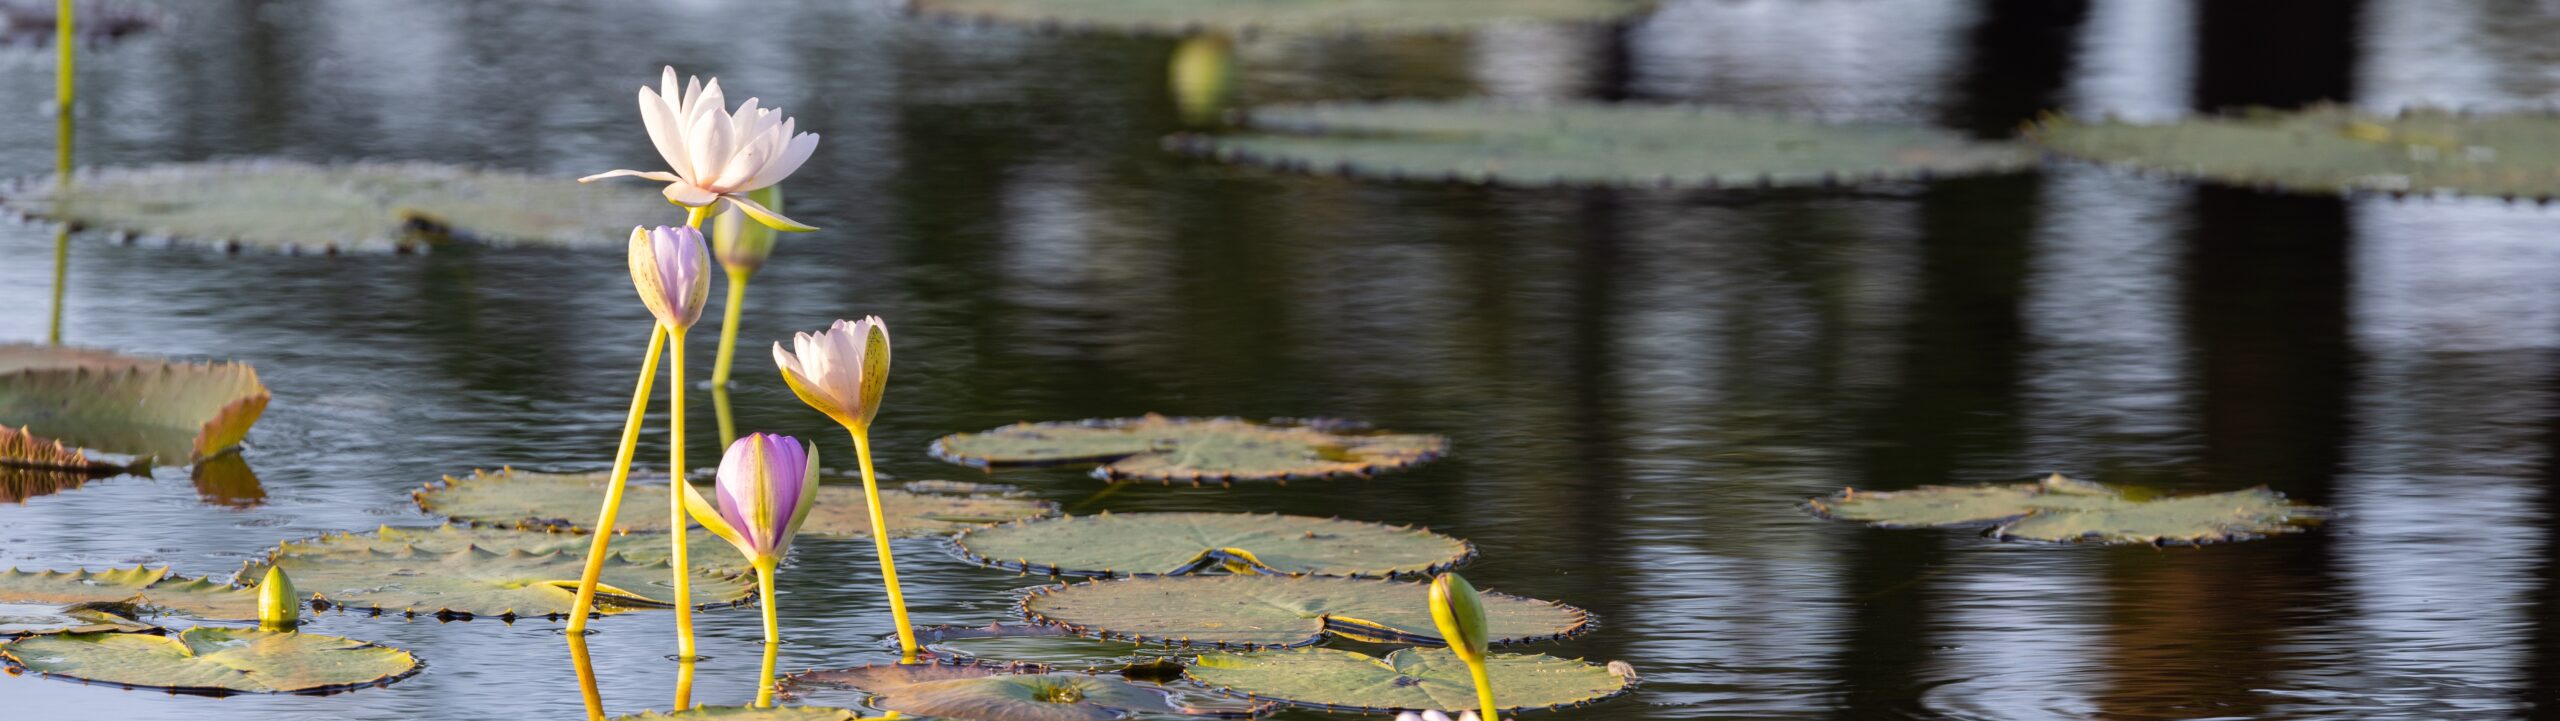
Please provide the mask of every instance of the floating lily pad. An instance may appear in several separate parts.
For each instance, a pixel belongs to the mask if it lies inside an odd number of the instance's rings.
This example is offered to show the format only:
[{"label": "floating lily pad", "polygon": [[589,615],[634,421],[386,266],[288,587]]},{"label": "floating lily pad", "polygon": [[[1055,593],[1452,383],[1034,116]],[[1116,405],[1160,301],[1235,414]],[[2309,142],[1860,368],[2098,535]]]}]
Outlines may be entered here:
[{"label": "floating lily pad", "polygon": [[2324,516],[2325,509],[2294,503],[2263,487],[2222,493],[2155,499],[2137,499],[2109,486],[2070,479],[2057,474],[2033,483],[1954,487],[1926,486],[1909,491],[1879,492],[1848,490],[1808,502],[1815,511],[1825,517],[1891,527],[1991,525],[1994,537],[2055,542],[2194,544],[2242,540],[2297,531]]},{"label": "floating lily pad", "polygon": [[59,189],[50,177],[24,179],[0,190],[0,206],[25,215],[123,234],[238,250],[243,248],[285,253],[414,252],[425,250],[435,237],[455,238],[493,245],[543,245],[604,248],[624,244],[633,218],[660,217],[668,211],[658,196],[629,186],[583,185],[567,179],[421,163],[360,163],[321,165],[279,160],[184,163],[79,172],[68,190]]},{"label": "floating lily pad", "polygon": [[988,495],[1011,496],[1028,493],[1018,486],[996,483],[942,480],[915,480],[898,485],[898,490],[914,493],[957,495]]},{"label": "floating lily pad", "polygon": [[[1478,699],[1468,666],[1446,648],[1398,650],[1382,658],[1337,649],[1307,648],[1239,653],[1205,653],[1184,673],[1188,678],[1226,693],[1300,706],[1352,712],[1382,712],[1477,708]],[[1497,702],[1505,713],[1585,705],[1629,691],[1632,682],[1600,665],[1540,655],[1488,654],[1485,661]]]},{"label": "floating lily pad", "polygon": [[879,664],[840,670],[805,672],[788,678],[794,686],[831,685],[857,689],[872,695],[870,705],[904,714],[972,721],[1110,721],[1135,715],[1194,714],[1193,709],[1173,703],[1164,691],[1116,677],[1075,672],[1050,672],[1037,665],[1000,666],[971,664],[934,663],[913,665]]},{"label": "floating lily pad", "polygon": [[93,682],[201,693],[313,693],[387,684],[416,671],[419,662],[405,651],[339,637],[308,633],[200,626],[170,635],[119,633],[61,634],[29,637],[0,646],[0,656],[36,673]]},{"label": "floating lily pad", "polygon": [[[1033,588],[1022,596],[1019,609],[1031,620],[1060,625],[1087,637],[1166,645],[1253,648],[1294,647],[1317,643],[1327,634],[1371,642],[1443,645],[1428,609],[1428,584],[1383,580],[1312,576],[1243,576],[1141,577]],[[1587,611],[1558,603],[1496,593],[1483,594],[1492,644],[1509,644],[1568,638],[1591,628]]]},{"label": "floating lily pad", "polygon": [[137,619],[139,612],[129,603],[88,603],[68,605],[37,603],[14,603],[0,602],[0,638],[13,638],[44,633],[114,633],[148,631],[157,628]]},{"label": "floating lily pad", "polygon": [[662,713],[652,710],[636,714],[614,717],[614,721],[851,721],[864,718],[852,710],[826,707],[792,706],[769,708],[758,708],[741,706],[700,706],[672,713]]},{"label": "floating lily pad", "polygon": [[0,344],[0,421],[70,445],[116,453],[191,461],[238,445],[263,411],[271,395],[250,366],[239,363],[188,364],[128,356],[95,350],[23,344]]},{"label": "floating lily pad", "polygon": [[1348,475],[1366,476],[1435,459],[1447,452],[1447,438],[1433,435],[1384,434],[1356,431],[1354,424],[1325,420],[1259,423],[1232,418],[1174,418],[1151,414],[1140,418],[1016,424],[979,433],[945,436],[932,445],[933,454],[947,461],[981,467],[1095,463],[1097,478],[1177,481],[1277,480]]},{"label": "floating lily pad", "polygon": [[[475,471],[471,477],[447,477],[412,494],[422,508],[467,523],[529,529],[587,530],[604,500],[608,474],[547,474],[509,470],[493,473]],[[893,537],[941,535],[971,526],[1037,517],[1053,512],[1050,503],[1012,498],[909,493],[886,489],[880,494]],[[839,538],[868,538],[870,531],[869,509],[859,485],[822,485],[800,532],[804,535]],[[667,487],[661,482],[634,482],[626,489],[616,529],[624,533],[666,531]]]},{"label": "floating lily pad", "polygon": [[[584,550],[535,554],[520,550],[497,552],[476,548],[439,553],[417,548],[390,550],[359,548],[344,551],[279,554],[266,561],[249,563],[238,578],[259,578],[269,564],[284,568],[298,589],[311,595],[314,606],[450,618],[494,617],[504,619],[565,616],[573,609],[576,588],[584,566]],[[671,606],[671,564],[641,563],[617,556],[606,559],[595,599],[600,614]],[[696,568],[691,573],[692,599],[701,607],[732,605],[752,597],[752,584],[743,578]]]},{"label": "floating lily pad", "polygon": [[2036,154],[2016,144],[1975,142],[1955,133],[1919,125],[1875,123],[1829,123],[1777,115],[1685,106],[1569,102],[1534,104],[1484,100],[1416,101],[1363,104],[1313,104],[1256,108],[1245,115],[1245,126],[1259,133],[1174,136],[1167,143],[1174,150],[1230,162],[1393,180],[1443,181],[1522,186],[1766,187],[1823,185],[2017,171],[2034,165]]},{"label": "floating lily pad", "polygon": [[[166,13],[154,5],[131,0],[83,0],[75,4],[74,39],[89,47],[98,47],[166,24]],[[46,47],[55,42],[58,3],[46,0],[9,0],[0,3],[0,45]]]},{"label": "floating lily pad", "polygon": [[1296,33],[1458,33],[1497,25],[1535,23],[1598,23],[1618,21],[1651,11],[1655,0],[919,0],[910,6],[914,11],[928,15],[1094,31],[1178,35],[1190,35],[1205,31]]},{"label": "floating lily pad", "polygon": [[91,459],[83,452],[59,441],[35,435],[25,428],[13,429],[0,425],[0,467],[78,472],[83,475],[119,472],[122,466]]},{"label": "floating lily pad", "polygon": [[1062,576],[1186,575],[1224,570],[1261,573],[1372,576],[1427,575],[1460,564],[1475,555],[1472,543],[1420,529],[1346,520],[1269,514],[1179,513],[1100,514],[1095,516],[1048,518],[966,531],[956,538],[958,551],[975,562],[1006,569]]},{"label": "floating lily pad", "polygon": [[257,619],[255,590],[239,589],[203,579],[171,576],[168,569],[136,567],[128,569],[60,571],[0,571],[0,603],[15,606],[21,615],[33,615],[32,608],[42,606],[64,611],[84,606],[101,610],[111,603],[117,612],[134,617],[163,614],[176,614],[204,620],[240,621]]},{"label": "floating lily pad", "polygon": [[[442,554],[472,548],[497,553],[520,551],[533,554],[567,553],[582,556],[590,550],[594,536],[584,533],[444,525],[428,528],[381,527],[365,533],[339,533],[283,543],[270,555],[298,555],[366,549],[389,552],[413,548],[425,553]],[[741,574],[751,569],[728,542],[708,533],[688,534],[689,561],[694,567],[724,574]],[[611,553],[644,566],[671,562],[671,535],[659,533],[633,533],[615,536],[609,547]]]},{"label": "floating lily pad", "polygon": [[2368,191],[2460,194],[2545,199],[2560,197],[2560,117],[2550,113],[2470,114],[2439,110],[2408,110],[2396,116],[2371,115],[2337,105],[2290,112],[2259,111],[2235,116],[2191,118],[2163,124],[2054,118],[2034,126],[2027,136],[2056,152],[2094,162],[2225,183],[2321,193]]}]

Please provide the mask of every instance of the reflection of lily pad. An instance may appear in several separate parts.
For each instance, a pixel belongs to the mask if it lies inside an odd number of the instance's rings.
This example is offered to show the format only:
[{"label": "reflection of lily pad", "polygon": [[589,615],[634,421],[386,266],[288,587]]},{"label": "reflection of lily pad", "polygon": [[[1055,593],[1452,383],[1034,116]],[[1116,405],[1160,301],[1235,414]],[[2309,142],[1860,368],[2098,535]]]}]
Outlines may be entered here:
[{"label": "reflection of lily pad", "polygon": [[630,220],[665,212],[657,196],[627,186],[581,185],[572,180],[422,163],[362,163],[323,165],[277,160],[174,163],[135,168],[89,170],[76,174],[70,191],[59,191],[50,177],[26,179],[0,191],[0,207],[81,227],[236,250],[246,248],[285,253],[414,252],[427,247],[426,237],[441,235],[500,245],[616,246],[627,237]]},{"label": "reflection of lily pad", "polygon": [[[366,549],[389,552],[410,548],[429,554],[443,554],[470,548],[497,553],[520,551],[533,554],[567,553],[582,556],[592,547],[592,534],[446,525],[429,528],[407,528],[384,526],[366,533],[337,533],[279,544],[276,555],[300,555]],[[688,534],[689,561],[698,568],[725,574],[744,573],[748,568],[732,546],[712,533]],[[666,563],[672,559],[669,534],[641,533],[615,536],[609,552],[645,566]]]},{"label": "reflection of lily pad", "polygon": [[966,557],[983,564],[1019,571],[1078,576],[1189,574],[1227,569],[1266,573],[1371,576],[1426,575],[1457,565],[1474,555],[1470,543],[1421,529],[1345,520],[1271,514],[1178,513],[1103,514],[1094,516],[1050,518],[970,530],[957,537],[957,547]]},{"label": "reflection of lily pad", "polygon": [[76,348],[12,344],[0,346],[0,423],[22,426],[34,433],[72,445],[111,452],[190,461],[237,445],[265,408],[270,394],[249,365],[237,363],[186,364]]},{"label": "reflection of lily pad", "polygon": [[92,472],[0,464],[0,503],[22,503],[33,498],[75,489],[101,476]]},{"label": "reflection of lily pad", "polygon": [[[549,474],[506,470],[496,473],[476,472],[468,478],[450,477],[416,491],[414,497],[423,509],[469,523],[530,529],[587,530],[603,501],[609,477],[605,474]],[[892,535],[900,537],[939,535],[976,525],[1038,517],[1051,512],[1049,503],[1021,499],[882,491],[881,496]],[[863,493],[857,485],[822,485],[800,532],[805,535],[841,538],[869,537],[870,521]],[[667,487],[662,483],[634,482],[626,489],[617,528],[624,533],[666,531],[667,514],[653,511],[667,507]]]},{"label": "reflection of lily pad", "polygon": [[2549,113],[2473,114],[2439,110],[2408,110],[2392,116],[2370,115],[2339,105],[2290,112],[2261,112],[2225,117],[2197,117],[2163,125],[2054,118],[2030,129],[2029,136],[2051,150],[2090,161],[2226,183],[2325,193],[2358,191],[2445,192],[2497,197],[2551,198],[2560,195],[2560,119]]},{"label": "reflection of lily pad", "polygon": [[797,706],[762,708],[738,706],[699,706],[674,713],[662,713],[652,710],[636,714],[614,717],[613,721],[852,721],[863,718],[852,710],[836,708]]},{"label": "reflection of lily pad", "polygon": [[[1257,648],[1302,646],[1320,641],[1326,634],[1373,642],[1442,645],[1428,608],[1428,584],[1383,580],[1312,576],[1241,576],[1143,577],[1039,587],[1023,595],[1019,609],[1033,621],[1062,625],[1089,637],[1169,645]],[[1591,628],[1587,611],[1562,604],[1496,593],[1483,594],[1491,644],[1509,644],[1568,638]]]},{"label": "reflection of lily pad", "polygon": [[1522,186],[1595,185],[1682,187],[1800,186],[2016,171],[2033,165],[2035,154],[2013,144],[1977,142],[1944,130],[1909,124],[1819,122],[1776,115],[1682,106],[1585,103],[1529,104],[1481,100],[1277,106],[1254,109],[1245,117],[1252,134],[1177,136],[1169,142],[1174,149],[1225,161],[1393,180],[1451,181]]},{"label": "reflection of lily pad", "polygon": [[[1328,710],[1371,712],[1476,708],[1478,699],[1468,666],[1447,649],[1402,649],[1380,658],[1338,649],[1310,648],[1236,653],[1205,654],[1184,674],[1190,679],[1230,694]],[[1489,654],[1485,660],[1488,676],[1504,713],[1582,705],[1625,693],[1631,682],[1600,665],[1540,655]]]},{"label": "reflection of lily pad", "polygon": [[1204,31],[1322,33],[1456,33],[1495,25],[1550,22],[1600,23],[1620,20],[1650,11],[1655,0],[918,0],[911,9],[924,14],[1042,26],[1136,33],[1191,35]]},{"label": "reflection of lily pad", "polygon": [[170,635],[110,633],[61,634],[24,638],[0,647],[0,654],[29,671],[85,681],[203,693],[282,693],[330,691],[391,683],[417,670],[418,662],[405,651],[339,637],[296,632],[200,626]]},{"label": "reflection of lily pad", "polygon": [[[571,611],[585,556],[583,550],[535,554],[518,550],[501,553],[472,547],[442,554],[415,548],[388,550],[362,548],[343,551],[277,555],[268,561],[250,563],[238,577],[259,578],[269,563],[284,568],[298,590],[311,595],[315,607],[340,607],[384,613],[426,614],[449,618],[492,617],[562,617]],[[596,597],[598,613],[669,607],[671,566],[665,562],[644,564],[617,556],[606,559]],[[695,568],[691,580],[693,600],[704,607],[733,604],[748,599],[754,590],[747,580]]]},{"label": "reflection of lily pad", "polygon": [[128,569],[24,572],[13,569],[0,572],[0,604],[68,609],[84,605],[115,604],[126,615],[176,614],[206,620],[256,620],[256,591],[195,578],[169,576],[169,569],[136,567]]},{"label": "reflection of lily pad", "polygon": [[2321,519],[2324,509],[2289,502],[2279,493],[2262,488],[2203,495],[2137,500],[2109,487],[2054,475],[2039,482],[1961,487],[1930,487],[1894,492],[1845,491],[1809,502],[1815,511],[1827,517],[1889,527],[1992,525],[1995,537],[2052,542],[2085,541],[2107,543],[2204,543],[2239,540],[2299,531],[2300,524]]},{"label": "reflection of lily pad", "polygon": [[1189,714],[1191,710],[1171,703],[1165,692],[1116,677],[1073,672],[1048,672],[1037,666],[1001,666],[939,663],[914,665],[880,664],[840,670],[806,672],[788,678],[793,685],[831,685],[858,689],[872,695],[871,706],[904,714],[974,721],[1109,721],[1137,714]]},{"label": "reflection of lily pad", "polygon": [[1174,418],[1151,414],[1140,418],[1016,424],[979,433],[946,436],[933,443],[933,453],[944,460],[981,467],[1100,463],[1094,474],[1102,478],[1200,481],[1271,480],[1348,475],[1365,476],[1433,460],[1447,451],[1447,440],[1439,436],[1354,432],[1347,423],[1322,421],[1264,424],[1232,418]]}]

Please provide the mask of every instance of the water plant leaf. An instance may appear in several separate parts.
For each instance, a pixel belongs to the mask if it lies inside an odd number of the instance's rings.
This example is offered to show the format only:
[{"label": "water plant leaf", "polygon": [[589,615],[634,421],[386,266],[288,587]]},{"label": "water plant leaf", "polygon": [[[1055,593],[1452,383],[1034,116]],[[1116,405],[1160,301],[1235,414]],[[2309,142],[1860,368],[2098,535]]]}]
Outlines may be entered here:
[{"label": "water plant leaf", "polygon": [[[1184,673],[1187,678],[1226,693],[1299,706],[1363,713],[1476,708],[1477,699],[1468,666],[1447,648],[1401,649],[1381,658],[1326,647],[1249,652],[1204,654]],[[1632,682],[1600,665],[1542,655],[1490,654],[1485,659],[1487,673],[1505,713],[1585,705],[1628,692]]]},{"label": "water plant leaf", "polygon": [[819,684],[854,688],[872,695],[870,705],[904,714],[974,721],[1107,721],[1139,714],[1190,714],[1190,709],[1172,703],[1165,692],[1116,677],[1075,672],[1053,672],[1039,665],[989,665],[958,663],[878,664],[845,669],[807,672],[788,678],[795,685]]},{"label": "water plant leaf", "polygon": [[25,344],[0,344],[0,421],[69,445],[117,453],[190,461],[212,455],[238,445],[266,407],[271,396],[250,365],[239,363],[175,363],[96,350]]},{"label": "water plant leaf", "polygon": [[2156,124],[2054,117],[2032,126],[2027,137],[2053,151],[2093,162],[2216,182],[2315,193],[2378,192],[2453,193],[2493,197],[2549,199],[2560,196],[2560,118],[2548,113],[2475,114],[2433,109],[2410,109],[2393,116],[2371,115],[2348,107],[2329,105],[2288,112],[2256,111],[2238,115],[2197,117]]},{"label": "water plant leaf", "polygon": [[170,576],[168,568],[135,567],[127,569],[56,571],[0,571],[0,604],[16,605],[20,614],[30,614],[30,607],[47,606],[65,611],[82,606],[102,608],[112,603],[117,611],[133,617],[161,614],[177,614],[205,620],[238,621],[257,619],[256,592],[198,578]]},{"label": "water plant leaf", "polygon": [[[343,551],[280,554],[248,564],[237,578],[259,578],[269,564],[285,569],[301,591],[310,595],[315,608],[339,607],[382,613],[433,615],[446,619],[560,617],[570,613],[585,557],[584,550],[534,554],[521,550],[499,552],[474,547],[441,553],[418,548],[391,550],[356,548]],[[605,560],[596,598],[599,613],[670,607],[670,564],[638,562],[614,555]],[[691,572],[693,599],[703,607],[734,604],[752,597],[752,584],[745,579],[697,568]]]},{"label": "water plant leaf", "polygon": [[75,472],[83,476],[121,471],[121,466],[91,459],[85,453],[56,440],[39,436],[23,427],[16,429],[0,426],[0,467]]},{"label": "water plant leaf", "polygon": [[1991,525],[1991,535],[2000,538],[2055,542],[2194,544],[2242,540],[2297,531],[2324,516],[2324,509],[2292,502],[2263,487],[2221,493],[2142,500],[2110,486],[2066,478],[2057,474],[2036,482],[1958,487],[1926,486],[1909,491],[1879,492],[1848,490],[1809,501],[1810,508],[1825,517],[1887,527]]},{"label": "water plant leaf", "polygon": [[[1328,634],[1367,642],[1442,645],[1427,606],[1428,584],[1386,580],[1312,576],[1235,575],[1231,576],[1141,577],[1037,587],[1022,595],[1019,609],[1032,621],[1061,625],[1083,636],[1143,643],[1249,649],[1302,646],[1318,642]],[[1591,623],[1587,611],[1559,603],[1489,592],[1483,595],[1493,644],[1509,644],[1568,638],[1589,630]]]},{"label": "water plant leaf", "polygon": [[715,720],[738,721],[851,721],[864,718],[850,709],[804,706],[783,706],[771,708],[760,708],[741,706],[698,706],[673,713],[662,713],[652,709],[636,714],[613,717],[613,721],[710,721]]},{"label": "water plant leaf", "polygon": [[[495,553],[518,551],[534,554],[567,553],[584,555],[591,547],[593,536],[588,533],[514,529],[510,528],[446,525],[423,528],[382,526],[372,531],[357,533],[336,533],[282,543],[270,555],[298,555],[367,549],[387,552],[413,548],[425,553],[444,554],[472,547]],[[689,560],[695,567],[727,575],[752,570],[729,543],[711,534],[688,534]],[[633,533],[615,536],[609,551],[637,564],[651,565],[671,562],[671,534]]]},{"label": "water plant leaf", "polygon": [[0,602],[0,639],[47,633],[114,633],[147,631],[157,628],[135,618],[139,613],[131,604],[106,602],[65,605],[38,603],[14,603]]},{"label": "water plant leaf", "polygon": [[1688,106],[1579,102],[1529,103],[1488,100],[1405,101],[1284,105],[1252,109],[1243,116],[1247,134],[1178,135],[1168,140],[1170,149],[1224,161],[1389,180],[1445,181],[1532,187],[1563,186],[1730,187],[1809,186],[2016,171],[2032,166],[2036,155],[2018,144],[1977,142],[1948,131],[1911,124],[1822,122],[1779,115]]},{"label": "water plant leaf", "polygon": [[35,636],[0,645],[0,655],[32,672],[84,681],[200,693],[311,693],[387,684],[416,671],[419,662],[407,652],[362,641],[310,633],[199,626],[169,635],[122,633],[84,633]]},{"label": "water plant leaf", "polygon": [[94,169],[77,173],[69,189],[58,189],[49,177],[24,179],[0,190],[0,206],[19,213],[87,228],[198,245],[288,253],[419,252],[441,236],[492,245],[616,246],[628,235],[628,220],[665,212],[662,200],[633,186],[581,185],[572,180],[424,163],[351,163],[326,165],[265,159],[167,164],[132,168]]},{"label": "water plant leaf", "polygon": [[[1047,518],[965,531],[955,538],[957,549],[967,558],[988,566],[1060,576],[1111,576],[1192,573],[1221,570],[1264,573],[1372,576],[1427,575],[1462,563],[1474,555],[1472,543],[1420,529],[1348,520],[1272,514],[1190,513],[1106,513],[1092,516]],[[1201,564],[1205,558],[1224,562]]]},{"label": "water plant leaf", "polygon": [[1020,486],[998,483],[929,479],[909,481],[899,485],[897,489],[912,493],[922,493],[956,495],[991,495],[1010,496],[1027,494]]},{"label": "water plant leaf", "polygon": [[917,0],[911,10],[927,15],[1093,31],[1187,36],[1203,32],[1342,33],[1459,33],[1496,25],[1530,23],[1598,23],[1618,21],[1651,11],[1655,0]]},{"label": "water plant leaf", "polygon": [[1431,460],[1446,453],[1448,439],[1434,435],[1385,434],[1360,431],[1356,424],[1325,420],[1277,421],[1267,424],[1232,418],[1178,418],[1151,414],[1137,418],[1015,424],[982,432],[947,436],[933,442],[933,454],[947,461],[981,467],[1099,463],[1094,475],[1101,478],[1188,481],[1278,480],[1346,475],[1366,476]]},{"label": "water plant leaf", "polygon": [[[532,529],[587,531],[603,501],[609,477],[605,474],[545,474],[506,469],[496,473],[474,471],[470,477],[449,477],[424,487],[412,495],[423,509],[466,523]],[[1032,500],[986,496],[959,496],[883,490],[881,496],[891,534],[897,537],[940,535],[975,525],[1039,517],[1052,512],[1052,504]],[[822,485],[800,533],[835,538],[867,538],[871,532],[867,504],[858,485]],[[663,483],[633,482],[624,493],[624,509],[615,529],[625,533],[666,531],[666,514],[632,510],[665,508],[668,490]]]}]

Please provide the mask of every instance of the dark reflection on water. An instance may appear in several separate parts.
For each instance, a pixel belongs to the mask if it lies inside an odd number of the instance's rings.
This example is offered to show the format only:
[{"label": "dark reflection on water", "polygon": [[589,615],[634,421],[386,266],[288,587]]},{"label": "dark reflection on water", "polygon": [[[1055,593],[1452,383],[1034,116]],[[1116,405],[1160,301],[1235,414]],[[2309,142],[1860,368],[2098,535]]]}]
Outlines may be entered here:
[{"label": "dark reflection on water", "polygon": [[[802,2],[748,12],[710,0],[595,5],[312,1],[172,3],[178,29],[97,52],[84,67],[83,158],[112,165],[244,155],[451,160],[570,175],[647,161],[628,93],[668,61],[787,107],[827,140],[792,188],[793,213],[829,230],[788,239],[753,287],[735,396],[740,427],[806,435],[844,467],[849,445],[774,380],[761,345],[839,316],[885,315],[898,331],[898,376],[878,434],[884,471],[906,478],[975,477],[922,454],[932,437],[1020,420],[1140,414],[1342,415],[1455,438],[1452,459],[1381,479],[1218,489],[1104,486],[1067,469],[1002,474],[1047,498],[1088,510],[1257,510],[1424,523],[1480,543],[1479,584],[1592,607],[1604,628],[1547,652],[1633,662],[1649,679],[1638,695],[1554,718],[2511,719],[2560,708],[2560,486],[2553,481],[2560,375],[2560,257],[2547,211],[2492,202],[2311,199],[2188,186],[2089,169],[1823,193],[1531,192],[1357,184],[1190,163],[1158,153],[1157,137],[1182,127],[1162,74],[1173,43],[908,22],[882,3]],[[151,562],[219,575],[283,538],[423,522],[404,492],[475,465],[594,470],[607,461],[648,322],[613,254],[455,249],[413,258],[283,258],[85,244],[75,247],[66,334],[75,344],[254,362],[277,396],[238,466],[107,479],[0,507],[0,566],[65,567]],[[1995,137],[2041,108],[2140,114],[2331,99],[2512,108],[2552,87],[2548,12],[2501,2],[2221,3],[1680,0],[1622,29],[1502,29],[1467,38],[1240,42],[1243,101],[1379,95],[1640,97],[1927,121]],[[1794,504],[1828,490],[2017,479],[2052,471],[2194,493],[2263,484],[2342,511],[2329,528],[2296,537],[2202,549],[2054,548],[1989,542],[1963,532],[1875,531],[1810,520]],[[198,699],[0,676],[0,697],[29,718],[574,718],[584,706],[557,625],[323,617],[316,629],[412,648],[431,668],[398,686],[330,697]],[[804,542],[782,577],[786,669],[892,659],[867,544]],[[591,647],[609,711],[664,707],[677,671],[664,614],[600,620]],[[921,539],[900,548],[919,622],[979,624],[1006,618],[1021,578],[975,568]],[[43,336],[50,234],[0,228],[0,339]],[[751,700],[762,634],[753,611],[705,613],[697,700]],[[0,127],[0,174],[45,171],[49,133],[28,122]],[[9,97],[42,97],[50,73],[0,73]]]}]

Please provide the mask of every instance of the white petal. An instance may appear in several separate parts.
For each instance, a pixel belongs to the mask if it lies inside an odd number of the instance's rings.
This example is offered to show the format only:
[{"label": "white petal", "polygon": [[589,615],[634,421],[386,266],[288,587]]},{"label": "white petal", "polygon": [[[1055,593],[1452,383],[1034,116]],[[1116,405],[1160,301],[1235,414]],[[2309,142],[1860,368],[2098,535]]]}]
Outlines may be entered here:
[{"label": "white petal", "polygon": [[683,177],[696,177],[684,149],[682,124],[668,104],[645,86],[639,92],[639,104],[644,122],[654,146],[675,173]]},{"label": "white petal", "polygon": [[639,177],[662,182],[681,182],[682,179],[673,174],[663,171],[641,171],[625,169],[615,169],[607,172],[578,178],[578,182],[584,183],[614,177]]},{"label": "white petal", "polygon": [[[766,163],[756,176],[743,185],[744,190],[755,190],[780,182],[793,173],[812,156],[821,136],[811,132],[789,137],[782,152]],[[789,128],[785,127],[782,132],[789,133]]]}]

